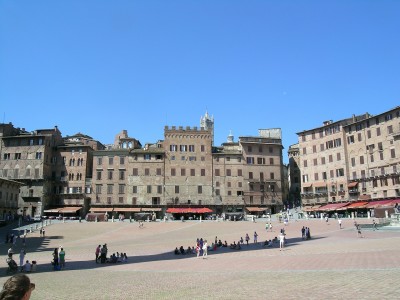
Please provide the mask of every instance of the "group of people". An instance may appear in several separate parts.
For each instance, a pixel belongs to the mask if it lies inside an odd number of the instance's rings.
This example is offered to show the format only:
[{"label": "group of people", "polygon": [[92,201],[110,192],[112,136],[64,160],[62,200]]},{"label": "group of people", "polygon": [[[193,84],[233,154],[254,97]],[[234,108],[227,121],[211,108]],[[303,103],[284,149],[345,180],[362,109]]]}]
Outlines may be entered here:
[{"label": "group of people", "polygon": [[54,270],[60,270],[64,268],[65,268],[65,250],[60,246],[59,248],[55,248],[52,255],[53,255],[52,265]]},{"label": "group of people", "polygon": [[106,242],[103,246],[99,245],[96,247],[95,254],[95,262],[98,263],[100,259],[100,263],[110,263],[127,262],[128,260],[127,254],[122,252],[120,253],[118,252],[111,254],[109,258],[107,256],[108,252],[108,248]]},{"label": "group of people", "polygon": [[301,230],[302,239],[304,240],[308,240],[311,239],[310,228],[308,227],[303,226]]}]

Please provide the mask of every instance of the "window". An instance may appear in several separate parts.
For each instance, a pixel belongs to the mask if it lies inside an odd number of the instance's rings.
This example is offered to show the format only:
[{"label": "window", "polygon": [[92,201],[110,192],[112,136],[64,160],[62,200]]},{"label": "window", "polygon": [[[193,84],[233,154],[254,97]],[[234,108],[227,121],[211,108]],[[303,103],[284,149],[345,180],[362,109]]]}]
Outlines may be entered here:
[{"label": "window", "polygon": [[158,194],[162,194],[162,185],[158,185],[157,188],[157,192]]},{"label": "window", "polygon": [[200,149],[201,147],[201,152],[205,152],[205,147],[206,146],[202,145],[201,145]]},{"label": "window", "polygon": [[124,180],[125,178],[125,171],[124,170],[120,170],[119,173],[119,180]]},{"label": "window", "polygon": [[112,180],[113,178],[113,170],[108,170],[108,180]]},{"label": "window", "polygon": [[242,169],[238,169],[237,172],[237,176],[242,176]]},{"label": "window", "polygon": [[314,180],[317,180],[315,181],[319,180],[319,178],[318,173],[314,173]]},{"label": "window", "polygon": [[341,159],[341,154],[339,153],[337,153],[337,161],[340,161]]},{"label": "window", "polygon": [[270,165],[274,165],[274,158],[269,158],[269,161]]},{"label": "window", "polygon": [[175,186],[175,193],[178,194],[179,194],[179,186]]},{"label": "window", "polygon": [[364,164],[364,156],[360,156],[360,164]]},{"label": "window", "polygon": [[326,172],[322,172],[322,179],[325,180],[327,179],[327,173]]},{"label": "window", "polygon": [[157,168],[156,170],[156,174],[157,176],[161,176],[162,174],[162,169],[161,168]]},{"label": "window", "polygon": [[325,165],[326,161],[325,163],[325,157],[322,157],[321,160],[321,164],[324,165]]},{"label": "window", "polygon": [[353,158],[355,157],[351,158],[351,166],[354,167],[355,165],[355,158]]},{"label": "window", "polygon": [[391,125],[387,127],[388,134],[392,134],[393,132],[393,126]]},{"label": "window", "polygon": [[186,176],[186,169],[182,168],[181,171],[181,176]]},{"label": "window", "polygon": [[371,130],[368,130],[367,133],[367,138],[370,139],[371,137]]},{"label": "window", "polygon": [[254,157],[247,157],[247,164],[254,164]]},{"label": "window", "polygon": [[344,169],[342,168],[340,169],[336,169],[336,177],[339,177],[344,176]]},{"label": "window", "polygon": [[313,145],[313,153],[316,153],[317,152],[316,145]]},{"label": "window", "polygon": [[120,165],[124,165],[125,163],[125,157],[120,157]]},{"label": "window", "polygon": [[198,194],[202,194],[202,187],[200,184],[198,187]]},{"label": "window", "polygon": [[187,145],[180,145],[180,152],[187,152]]},{"label": "window", "polygon": [[307,167],[307,160],[304,160],[303,162],[303,166],[306,167]]},{"label": "window", "polygon": [[189,152],[195,152],[195,146],[193,145],[189,145]]},{"label": "window", "polygon": [[36,159],[42,159],[42,152],[36,152]]},{"label": "window", "polygon": [[119,187],[119,194],[124,194],[125,192],[125,185],[124,184],[120,184]]},{"label": "window", "polygon": [[231,176],[231,169],[227,169],[226,172],[226,174],[227,176]]},{"label": "window", "polygon": [[265,158],[261,157],[260,157],[258,158],[257,159],[257,164],[261,165],[265,165]]},{"label": "window", "polygon": [[329,155],[329,162],[332,163],[333,161],[333,156],[331,155]]},{"label": "window", "polygon": [[313,165],[316,166],[318,165],[318,160],[317,159],[313,159]]},{"label": "window", "polygon": [[147,185],[147,192],[148,194],[152,193],[152,186],[151,185]]},{"label": "window", "polygon": [[172,152],[176,152],[177,150],[177,145],[172,145],[174,144],[170,145],[170,151]]},{"label": "window", "polygon": [[376,135],[379,136],[381,135],[381,131],[379,127],[377,128],[376,129]]},{"label": "window", "polygon": [[[98,165],[102,165],[102,157],[98,157],[97,159],[97,163]],[[65,164],[65,161],[64,162]]]},{"label": "window", "polygon": [[304,147],[303,150],[303,155],[307,154],[306,147]]},{"label": "window", "polygon": [[219,169],[215,169],[215,176],[220,176],[220,170]]},{"label": "window", "polygon": [[132,186],[132,192],[133,194],[137,194],[138,191],[137,186]]},{"label": "window", "polygon": [[109,157],[108,160],[109,160],[108,164],[111,165],[113,165],[113,157]]},{"label": "window", "polygon": [[123,199],[125,199],[123,197],[119,197],[119,202],[120,204],[124,203]]},{"label": "window", "polygon": [[101,194],[102,192],[102,185],[98,184],[96,184],[96,194]]},{"label": "window", "polygon": [[324,151],[324,144],[320,144],[320,151]]},{"label": "window", "polygon": [[138,176],[138,169],[137,168],[133,168],[132,173],[133,176]]},{"label": "window", "polygon": [[205,176],[205,172],[206,174],[205,170],[206,169],[201,169],[201,176]]},{"label": "window", "polygon": [[270,179],[274,179],[274,173],[272,171],[270,174]]},{"label": "window", "polygon": [[15,153],[14,159],[17,160],[21,159],[21,153]]},{"label": "window", "polygon": [[249,172],[249,179],[253,179],[253,172]]},{"label": "window", "polygon": [[150,169],[149,168],[145,168],[144,170],[145,172],[145,176],[149,176],[150,174]]},{"label": "window", "polygon": [[354,136],[348,136],[348,144],[351,144],[355,142],[354,140]]},{"label": "window", "polygon": [[262,147],[263,146],[259,145],[259,153],[262,153],[263,151]]},{"label": "window", "polygon": [[252,146],[248,146],[248,152],[252,152]]},{"label": "window", "polygon": [[107,194],[113,194],[113,185],[109,184],[108,186],[107,184]]},{"label": "window", "polygon": [[391,153],[391,158],[396,158],[395,149],[393,148],[394,149],[390,149]]},{"label": "window", "polygon": [[195,169],[191,169],[190,172],[190,176],[195,176]]},{"label": "window", "polygon": [[144,156],[144,160],[148,160],[146,161],[151,160],[151,155],[149,154],[145,154]]},{"label": "window", "polygon": [[176,170],[177,169],[173,168],[171,170],[171,176],[176,176]]}]

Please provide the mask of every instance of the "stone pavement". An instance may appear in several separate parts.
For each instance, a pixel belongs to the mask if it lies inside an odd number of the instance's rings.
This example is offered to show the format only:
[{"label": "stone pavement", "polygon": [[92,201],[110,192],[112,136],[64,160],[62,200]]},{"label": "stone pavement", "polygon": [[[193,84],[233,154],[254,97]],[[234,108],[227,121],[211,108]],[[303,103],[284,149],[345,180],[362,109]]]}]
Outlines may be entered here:
[{"label": "stone pavement", "polygon": [[[235,222],[195,221],[146,223],[143,229],[138,228],[138,223],[121,222],[95,223],[77,222],[57,223],[46,227],[46,237],[42,239],[37,231],[28,235],[26,259],[38,261],[38,271],[29,275],[36,288],[30,299],[202,299],[206,298],[221,299],[333,299],[400,299],[399,279],[400,275],[400,228],[372,230],[363,230],[364,238],[358,238],[351,219],[342,220],[344,229],[339,229],[337,220],[331,219],[328,224],[320,220],[309,220],[291,221],[288,226],[273,221],[273,232],[265,231],[265,220],[258,219],[256,223],[248,221]],[[247,232],[251,238],[250,246],[243,245],[242,250],[220,249],[214,252],[210,251],[207,259],[198,259],[193,255],[174,255],[173,250],[181,245],[186,249],[189,245],[194,246],[197,237],[203,237],[211,244],[216,236],[229,244],[245,236]],[[126,251],[129,263],[107,264],[95,264],[94,253],[97,244],[108,244],[109,253]],[[53,272],[50,264],[52,251],[61,245],[65,248],[67,269]],[[285,228],[288,242],[284,251],[279,251],[279,247],[267,248],[261,246],[261,241],[278,236],[280,228]],[[6,254],[9,247],[2,242],[0,246],[0,285],[6,280]],[[310,226],[312,239],[304,242],[301,238],[301,226]],[[254,230],[258,233],[259,244],[252,244]],[[359,219],[359,223],[371,223],[372,219]],[[17,254],[21,248],[19,240],[16,247]],[[0,234],[5,235],[5,229],[0,229]]]}]

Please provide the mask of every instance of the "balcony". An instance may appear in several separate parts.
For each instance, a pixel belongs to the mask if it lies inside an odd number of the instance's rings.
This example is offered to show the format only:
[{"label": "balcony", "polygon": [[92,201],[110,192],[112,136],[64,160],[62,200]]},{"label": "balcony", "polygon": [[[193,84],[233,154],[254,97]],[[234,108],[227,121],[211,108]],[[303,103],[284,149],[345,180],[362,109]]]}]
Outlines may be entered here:
[{"label": "balcony", "polygon": [[359,194],[359,193],[358,189],[351,189],[347,192],[351,195]]},{"label": "balcony", "polygon": [[336,196],[337,194],[337,190],[330,190],[329,195],[332,196]]},{"label": "balcony", "polygon": [[338,193],[339,196],[344,196],[346,193],[346,191],[344,190],[339,190]]}]

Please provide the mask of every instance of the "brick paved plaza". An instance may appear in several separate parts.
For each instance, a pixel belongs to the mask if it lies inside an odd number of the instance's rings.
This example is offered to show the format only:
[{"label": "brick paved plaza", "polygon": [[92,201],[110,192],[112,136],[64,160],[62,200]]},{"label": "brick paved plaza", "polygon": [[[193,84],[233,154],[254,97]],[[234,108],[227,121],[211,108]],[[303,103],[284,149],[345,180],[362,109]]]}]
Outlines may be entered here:
[{"label": "brick paved plaza", "polygon": [[[363,230],[364,238],[358,238],[352,220],[343,220],[344,229],[340,230],[336,220],[330,220],[329,225],[320,220],[302,220],[290,223],[285,227],[288,243],[284,251],[279,251],[279,245],[268,248],[253,244],[253,234],[256,229],[260,241],[278,236],[284,225],[273,221],[273,232],[265,231],[265,220],[260,219],[255,222],[217,222],[213,221],[163,222],[146,223],[143,229],[138,228],[138,223],[120,222],[96,223],[76,222],[52,224],[46,227],[46,237],[42,238],[37,231],[28,235],[26,259],[38,261],[38,271],[29,275],[36,288],[30,299],[237,299],[241,298],[254,299],[398,299],[400,294],[399,286],[400,272],[400,229]],[[197,237],[203,237],[211,243],[216,237],[229,243],[244,238],[247,232],[251,238],[250,245],[238,250],[222,248],[215,252],[209,252],[208,259],[198,259],[193,255],[173,255],[176,246],[194,246]],[[126,251],[129,263],[107,264],[96,264],[94,252],[97,244],[108,244],[109,253]],[[60,271],[51,271],[52,250],[61,245],[65,248],[67,269]],[[1,268],[0,285],[6,280],[6,254],[9,247],[2,239],[0,264]],[[307,241],[301,240],[301,226],[310,226],[312,239]],[[15,250],[18,254],[21,247],[19,240]],[[361,223],[373,220],[357,220]],[[5,236],[6,228],[0,231]],[[16,254],[15,261],[20,262]]]}]

